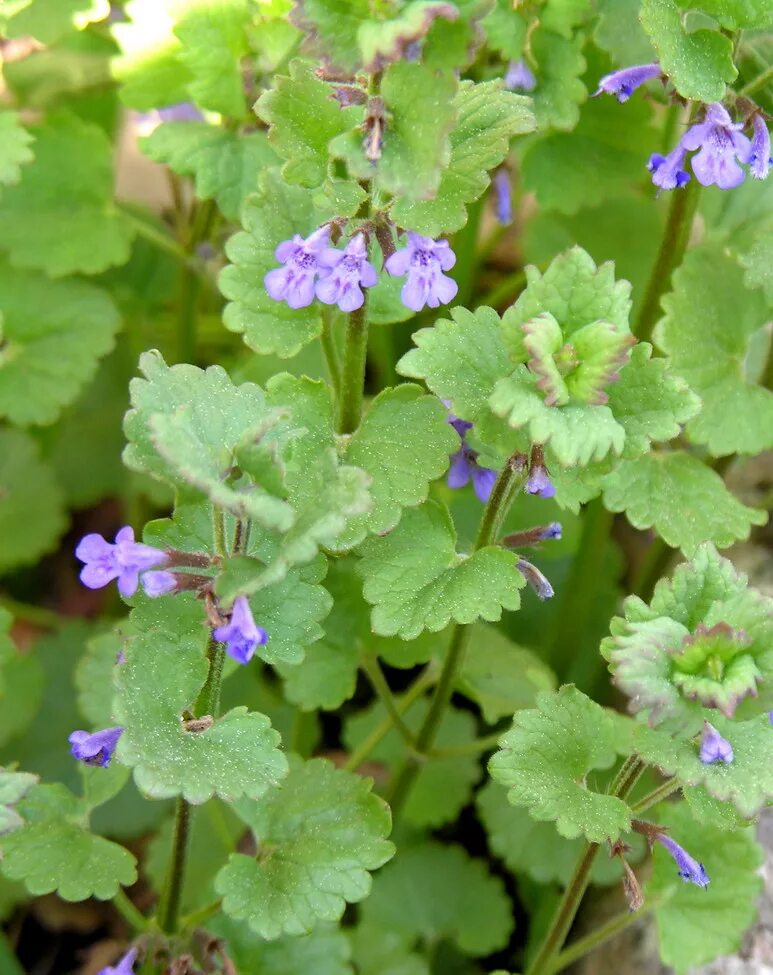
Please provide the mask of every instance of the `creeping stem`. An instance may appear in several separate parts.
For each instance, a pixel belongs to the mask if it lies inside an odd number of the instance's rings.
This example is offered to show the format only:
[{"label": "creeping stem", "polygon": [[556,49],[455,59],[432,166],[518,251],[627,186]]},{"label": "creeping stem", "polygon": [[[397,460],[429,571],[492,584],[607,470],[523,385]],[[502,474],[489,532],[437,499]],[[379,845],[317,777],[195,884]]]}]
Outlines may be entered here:
[{"label": "creeping stem", "polygon": [[343,365],[341,370],[337,420],[337,432],[341,434],[353,433],[359,425],[362,413],[368,338],[367,291],[363,305],[358,309],[349,314],[347,324]]},{"label": "creeping stem", "polygon": [[[429,710],[416,738],[416,751],[421,755],[427,754],[434,744],[446,709],[450,701],[457,675],[462,665],[472,633],[471,624],[456,624],[442,671],[432,698]],[[482,517],[473,551],[478,551],[493,541],[497,536],[514,496],[524,483],[528,472],[520,456],[516,455],[508,461],[498,477]],[[420,766],[415,756],[409,756],[408,760],[394,780],[389,798],[393,816],[397,817],[412,787]]]}]

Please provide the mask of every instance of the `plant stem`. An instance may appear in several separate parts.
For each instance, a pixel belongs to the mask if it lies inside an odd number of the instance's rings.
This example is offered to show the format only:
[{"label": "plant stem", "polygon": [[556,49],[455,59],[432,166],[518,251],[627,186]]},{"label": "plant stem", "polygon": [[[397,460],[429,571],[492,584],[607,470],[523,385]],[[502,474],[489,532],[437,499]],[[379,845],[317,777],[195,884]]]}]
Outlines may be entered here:
[{"label": "plant stem", "polygon": [[367,308],[367,291],[366,299],[361,308],[351,313],[348,317],[343,367],[342,368],[338,403],[337,432],[341,434],[353,433],[359,425],[362,412],[367,354],[368,329]]},{"label": "plant stem", "polygon": [[674,550],[667,546],[659,536],[652,543],[639,571],[636,576],[633,583],[633,592],[646,602],[651,598],[656,584],[666,573],[674,555]]},{"label": "plant stem", "polygon": [[631,807],[632,812],[639,814],[647,810],[661,801],[667,798],[681,788],[681,784],[675,777],[667,780],[646,795]]},{"label": "plant stem", "polygon": [[227,555],[224,511],[213,504],[212,513],[213,541],[215,554],[224,559]]},{"label": "plant stem", "polygon": [[[556,956],[560,950],[569,932],[589,882],[590,874],[595,858],[600,848],[598,843],[586,843],[574,872],[560,901],[553,919],[539,951],[528,969],[526,975],[548,975],[556,970],[554,966]],[[610,787],[609,793],[624,800],[631,792],[644,768],[644,764],[635,756],[630,756],[622,765]]]},{"label": "plant stem", "polygon": [[769,82],[773,77],[773,64],[767,67],[767,69],[746,85],[738,92],[738,96],[748,96]]},{"label": "plant stem", "polygon": [[148,920],[139,910],[129,898],[121,887],[120,888],[112,900],[113,905],[130,927],[136,931],[144,931],[149,927]]},{"label": "plant stem", "polygon": [[322,331],[320,337],[321,345],[333,388],[337,397],[339,395],[341,376],[339,357],[333,332],[332,309],[326,305],[322,306]]},{"label": "plant stem", "polygon": [[[416,750],[421,757],[429,753],[434,743],[452,694],[457,675],[461,668],[472,633],[471,624],[457,624],[454,629],[445,661],[428,712],[416,738]],[[515,492],[521,488],[528,471],[517,455],[508,461],[498,477],[482,517],[473,551],[477,551],[489,544],[498,534]],[[409,756],[409,760],[395,777],[388,799],[395,819],[398,815],[408,795],[420,768],[415,756]]]},{"label": "plant stem", "polygon": [[186,856],[189,837],[192,809],[188,802],[181,797],[177,799],[172,853],[163,901],[160,913],[160,927],[167,933],[174,933],[178,930],[179,913],[184,877]]},{"label": "plant stem", "polygon": [[1,595],[0,600],[0,607],[8,611],[16,619],[25,621],[46,629],[59,629],[66,623],[66,618],[52,610],[36,606],[19,601],[9,596]]},{"label": "plant stem", "polygon": [[669,287],[672,273],[681,263],[686,249],[699,199],[700,184],[693,178],[684,188],[672,190],[672,197],[663,238],[650,278],[634,331],[635,335],[641,340],[649,340],[660,313],[660,302]]},{"label": "plant stem", "polygon": [[496,308],[507,299],[514,300],[523,289],[526,281],[525,271],[521,269],[505,277],[494,287],[481,298],[480,304]]},{"label": "plant stem", "polygon": [[460,746],[443,748],[433,748],[428,755],[429,758],[452,758],[478,754],[487,751],[492,750],[496,747],[505,730],[483,737],[479,738]]},{"label": "plant stem", "polygon": [[225,654],[225,646],[210,636],[207,651],[207,656],[209,667],[206,681],[199,695],[196,705],[197,716],[209,715],[215,718],[219,710],[221,685]]},{"label": "plant stem", "polygon": [[416,746],[416,739],[413,733],[404,722],[386,678],[376,657],[367,654],[363,654],[360,661],[361,666],[373,688],[390,717],[395,728],[409,747],[414,750]]},{"label": "plant stem", "polygon": [[221,908],[221,900],[218,899],[184,917],[181,921],[180,928],[187,930],[196,928],[219,912]]}]

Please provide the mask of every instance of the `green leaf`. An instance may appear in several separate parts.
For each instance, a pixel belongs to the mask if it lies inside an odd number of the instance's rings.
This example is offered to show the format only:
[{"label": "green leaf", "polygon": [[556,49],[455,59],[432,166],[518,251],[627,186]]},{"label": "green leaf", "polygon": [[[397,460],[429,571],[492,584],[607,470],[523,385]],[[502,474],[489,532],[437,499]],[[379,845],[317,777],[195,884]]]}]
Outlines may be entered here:
[{"label": "green leaf", "polygon": [[346,72],[353,72],[359,64],[359,53],[357,39],[359,27],[370,18],[370,5],[368,0],[295,0],[294,8],[291,16],[293,23],[308,35],[310,44],[323,55],[323,60]]},{"label": "green leaf", "polygon": [[246,33],[252,14],[248,0],[198,0],[192,5],[178,5],[180,15],[173,31],[183,44],[177,57],[179,61],[190,72],[191,78],[187,87],[191,97],[201,108],[236,118],[244,117],[246,109],[241,59],[249,50]]},{"label": "green leaf", "polygon": [[43,668],[34,653],[23,653],[17,648],[10,635],[13,618],[9,612],[0,607],[0,745],[4,745],[8,740],[26,731],[36,715],[41,701],[44,678]]},{"label": "green leaf", "polygon": [[87,641],[85,652],[78,661],[74,675],[79,710],[87,722],[94,727],[112,726],[114,722],[112,709],[114,692],[113,678],[116,664],[124,648],[124,639],[118,630],[112,630],[94,637]]},{"label": "green leaf", "polygon": [[9,879],[22,881],[30,894],[37,896],[55,891],[64,901],[79,901],[94,897],[101,900],[112,899],[121,887],[132,885],[137,879],[135,859],[126,849],[89,832],[84,822],[85,810],[80,802],[62,785],[37,785],[19,805],[19,812],[25,821],[23,826],[0,840],[3,855],[2,872]]},{"label": "green leaf", "polygon": [[745,506],[732,495],[719,475],[696,457],[683,451],[647,453],[634,460],[624,461],[603,479],[604,505],[611,511],[624,512],[632,525],[641,530],[654,528],[666,544],[682,549],[689,558],[703,541],[711,541],[721,549],[738,540],[748,539],[752,525],[766,524],[766,512]]},{"label": "green leaf", "polygon": [[350,934],[353,956],[358,975],[431,975],[428,963],[420,954],[409,951],[398,933],[369,924],[361,923]]},{"label": "green leaf", "polygon": [[705,765],[699,758],[699,742],[672,737],[665,732],[638,724],[634,730],[633,748],[649,764],[657,766],[664,774],[676,776],[685,786],[703,786],[709,795],[723,802],[732,804],[744,818],[753,818],[773,797],[773,764],[770,760],[771,750],[771,724],[769,715],[763,714],[749,721],[732,721],[718,714],[712,714],[709,721],[733,747],[733,761],[728,764],[721,761]]},{"label": "green leaf", "polygon": [[422,630],[439,631],[450,622],[469,623],[479,618],[494,622],[501,617],[502,608],[516,610],[520,605],[519,589],[526,583],[516,567],[517,555],[492,545],[467,556],[457,554],[455,529],[447,510],[431,500],[419,508],[406,511],[396,529],[384,537],[367,539],[360,548],[364,598],[372,605],[372,628],[378,634],[387,636],[398,634],[404,639],[416,638]]},{"label": "green leaf", "polygon": [[244,229],[228,240],[225,253],[231,263],[221,273],[219,282],[222,293],[230,302],[225,308],[223,322],[229,330],[243,334],[244,340],[250,348],[264,355],[275,354],[285,359],[296,355],[301,348],[321,333],[320,308],[314,304],[306,308],[292,310],[283,302],[276,302],[269,297],[262,282],[266,273],[277,265],[274,252],[278,244],[298,233],[305,237],[321,223],[323,218],[313,207],[311,193],[307,190],[286,184],[276,171],[268,169],[261,174],[259,190],[244,206],[242,217]]},{"label": "green leaf", "polygon": [[[316,75],[313,64],[307,61],[295,60],[289,64],[290,77],[277,76],[274,88],[264,92],[255,104],[255,111],[262,120],[269,124],[268,140],[279,155],[286,160],[281,172],[287,182],[313,188],[323,183],[328,173],[329,155],[328,146],[333,138],[350,130],[362,121],[363,111],[361,107],[342,108],[333,96],[333,88]],[[312,126],[308,125],[309,117],[315,119]]]},{"label": "green leaf", "polygon": [[382,190],[413,200],[420,200],[436,195],[440,184],[441,172],[449,165],[450,151],[449,135],[457,112],[455,97],[457,81],[451,72],[435,72],[417,63],[399,62],[391,65],[384,74],[381,92],[389,117],[384,131],[381,155],[377,162],[378,184]]},{"label": "green leaf", "polygon": [[77,280],[51,281],[43,274],[14,270],[0,260],[0,311],[2,315],[0,355],[0,414],[19,424],[45,424],[54,422],[63,407],[72,402],[96,371],[99,359],[111,350],[120,322],[118,312],[107,292]]},{"label": "green leaf", "polygon": [[[554,132],[532,143],[523,155],[523,186],[535,193],[542,208],[574,215],[581,207],[592,206],[624,193],[630,187],[640,182],[656,136],[652,121],[652,110],[644,99],[633,99],[622,108],[614,98],[608,96],[587,100],[579,114],[579,122],[572,132]],[[577,159],[584,159],[584,165],[578,169]]]},{"label": "green leaf", "polygon": [[623,458],[634,458],[644,454],[649,448],[652,441],[668,441],[679,435],[682,424],[693,418],[700,411],[701,403],[684,380],[670,369],[668,359],[651,358],[652,346],[645,342],[639,342],[633,347],[629,361],[620,372],[619,379],[609,387],[609,406],[618,422],[624,428],[626,437]]},{"label": "green leaf", "polygon": [[751,248],[739,258],[740,263],[745,270],[745,283],[749,288],[762,288],[769,304],[773,305],[773,238],[766,232],[755,240]]},{"label": "green leaf", "polygon": [[23,38],[30,35],[43,44],[50,45],[60,40],[67,34],[75,30],[82,30],[91,22],[103,20],[109,15],[110,6],[107,0],[22,0],[9,4],[10,10],[3,34],[9,38]]},{"label": "green leaf", "polygon": [[364,904],[361,912],[362,922],[392,932],[401,938],[406,947],[411,946],[420,938],[426,943],[435,944],[442,939],[452,940],[464,953],[476,957],[488,955],[506,945],[513,927],[513,912],[500,879],[489,874],[483,861],[470,858],[460,846],[426,842],[402,850],[396,860],[377,877],[372,894]]},{"label": "green leaf", "polygon": [[240,972],[248,972],[256,966],[261,975],[339,975],[353,975],[348,961],[351,953],[345,934],[333,924],[317,923],[309,934],[301,936],[284,936],[269,942],[257,935],[246,923],[239,922],[221,913],[207,923],[207,929],[225,941],[229,958]]},{"label": "green leaf", "polygon": [[587,65],[582,53],[583,37],[580,32],[576,37],[568,39],[545,28],[538,28],[531,37],[531,53],[538,83],[532,97],[539,130],[554,129],[571,130],[577,124],[579,117],[579,105],[587,96],[586,88],[581,79]]},{"label": "green leaf", "polygon": [[396,201],[391,210],[392,218],[401,226],[409,227],[419,233],[435,237],[458,230],[466,223],[466,205],[479,198],[490,183],[488,173],[506,158],[511,137],[532,131],[535,125],[528,98],[503,90],[501,81],[475,83],[464,80],[457,91],[454,109],[458,119],[450,135],[450,159],[442,174],[437,192],[433,199],[413,201],[404,198]]},{"label": "green leaf", "polygon": [[751,829],[729,832],[704,824],[695,823],[684,803],[663,807],[660,817],[662,824],[670,828],[670,835],[704,865],[711,881],[708,888],[701,889],[679,879],[673,859],[659,843],[655,845],[653,877],[647,886],[647,895],[657,896],[668,892],[672,895],[655,911],[661,954],[664,963],[674,967],[678,975],[684,975],[688,969],[712,961],[716,956],[734,953],[739,946],[742,933],[756,917],[756,901],[763,882],[757,871],[763,859],[762,851],[756,842]]},{"label": "green leaf", "polygon": [[0,430],[0,537],[3,541],[0,547],[0,571],[37,562],[40,556],[53,550],[68,525],[62,495],[50,466],[41,459],[38,446],[29,435],[13,429]]},{"label": "green leaf", "polygon": [[651,43],[642,28],[638,17],[641,0],[600,0],[597,5],[599,17],[593,38],[596,45],[611,55],[615,65],[627,65],[649,63],[655,59]]},{"label": "green leaf", "polygon": [[555,676],[546,664],[531,651],[514,643],[497,628],[483,624],[474,624],[469,651],[465,656],[457,681],[457,689],[480,706],[486,723],[492,724],[520,709],[533,706],[538,692],[555,690]]},{"label": "green leaf", "polygon": [[450,403],[449,409],[456,415],[471,421],[487,410],[487,400],[496,382],[509,374],[511,366],[501,334],[500,318],[493,309],[483,306],[473,312],[461,307],[451,309],[451,320],[439,319],[432,328],[423,328],[412,335],[416,347],[405,354],[396,366],[401,375],[423,380],[440,399]]},{"label": "green leaf", "polygon": [[342,916],[346,903],[357,903],[370,893],[370,872],[383,865],[394,854],[394,845],[385,838],[391,829],[391,816],[385,803],[371,792],[371,781],[335,768],[328,760],[315,759],[295,766],[280,787],[271,791],[258,803],[242,801],[235,807],[254,833],[259,854],[257,859],[236,853],[218,874],[214,886],[223,899],[223,911],[233,918],[244,920],[262,937],[271,941],[283,934],[301,935],[310,932],[318,920],[336,921]]},{"label": "green leaf", "polygon": [[22,826],[24,821],[14,807],[30,790],[38,781],[38,777],[30,773],[12,772],[0,768],[0,835],[5,834]]},{"label": "green leaf", "polygon": [[510,0],[495,0],[493,8],[481,22],[486,35],[487,46],[501,54],[506,60],[517,60],[521,58],[527,29],[527,24],[522,14],[515,10]]},{"label": "green leaf", "polygon": [[28,130],[20,124],[18,113],[13,111],[0,111],[0,184],[11,185],[18,183],[21,177],[22,167],[34,159],[34,154],[29,146],[35,140]]},{"label": "green leaf", "polygon": [[732,58],[733,43],[731,38],[717,31],[701,29],[688,33],[683,24],[679,8],[674,0],[641,0],[640,20],[656,51],[662,69],[669,77],[680,95],[686,98],[709,102],[721,100],[725,93],[725,83],[733,81],[737,75]]},{"label": "green leaf", "polygon": [[531,817],[540,821],[555,821],[560,836],[572,838],[582,835],[591,842],[613,841],[630,828],[630,812],[627,805],[617,797],[597,792],[588,787],[587,778],[593,770],[610,768],[616,757],[617,733],[615,721],[600,707],[572,686],[567,684],[555,694],[544,693],[539,696],[537,708],[515,713],[513,727],[500,741],[501,748],[490,760],[489,769],[493,778],[509,789],[508,798],[513,805],[528,807]]},{"label": "green leaf", "polygon": [[206,123],[188,122],[167,122],[157,127],[150,136],[140,140],[140,146],[144,154],[155,161],[168,165],[175,173],[194,177],[196,197],[204,200],[215,199],[222,213],[228,220],[236,221],[246,197],[258,188],[258,172],[277,164],[277,158],[263,132],[240,133]]},{"label": "green leaf", "polygon": [[125,663],[117,669],[116,717],[125,730],[118,747],[118,760],[134,768],[135,781],[142,792],[157,799],[181,795],[191,803],[202,803],[216,793],[230,802],[243,795],[258,798],[287,773],[286,759],[278,749],[279,736],[265,716],[238,706],[219,718],[203,732],[186,731],[181,719],[184,710],[192,708],[206,678],[208,668],[205,652],[208,634],[200,604],[189,594],[180,594],[169,600],[144,601],[130,615]]},{"label": "green leaf", "polygon": [[22,169],[20,182],[5,189],[0,200],[0,248],[8,251],[11,263],[16,267],[42,270],[54,278],[77,272],[94,274],[128,260],[134,230],[112,201],[113,183],[112,147],[105,133],[97,126],[66,114],[51,115],[32,131],[35,138],[35,161]]},{"label": "green leaf", "polygon": [[[451,758],[431,757],[421,765],[402,812],[404,819],[413,826],[420,828],[436,828],[457,819],[461,811],[469,802],[473,788],[481,776],[479,756],[473,754]],[[446,712],[434,746],[440,748],[452,748],[470,744],[476,736],[476,720],[467,712],[450,708]],[[344,741],[348,750],[353,752],[386,717],[386,710],[377,702],[368,709],[354,716],[345,723]],[[406,744],[393,727],[370,753],[370,760],[383,763],[394,775],[405,762]],[[427,716],[429,705],[427,699],[420,699],[412,704],[403,714],[404,722],[412,732],[417,733]]]},{"label": "green leaf", "polygon": [[360,25],[357,34],[364,69],[370,73],[382,70],[388,63],[406,59],[407,50],[418,41],[424,38],[435,20],[439,18],[451,22],[458,20],[459,12],[456,6],[443,0],[407,0],[409,1],[394,19],[380,21],[368,20]]},{"label": "green leaf", "polygon": [[706,245],[689,251],[673,278],[673,290],[662,299],[665,316],[656,326],[655,341],[669,356],[674,368],[702,399],[703,409],[686,427],[692,442],[705,445],[714,457],[735,453],[759,453],[773,446],[773,392],[756,383],[745,371],[745,361],[752,337],[768,322],[769,312],[763,296],[757,292],[745,292],[741,270],[733,258],[717,245]]},{"label": "green leaf", "polygon": [[698,8],[704,13],[717,19],[721,25],[730,29],[757,28],[770,28],[773,23],[773,14],[767,0],[677,0],[679,6],[688,10]]}]

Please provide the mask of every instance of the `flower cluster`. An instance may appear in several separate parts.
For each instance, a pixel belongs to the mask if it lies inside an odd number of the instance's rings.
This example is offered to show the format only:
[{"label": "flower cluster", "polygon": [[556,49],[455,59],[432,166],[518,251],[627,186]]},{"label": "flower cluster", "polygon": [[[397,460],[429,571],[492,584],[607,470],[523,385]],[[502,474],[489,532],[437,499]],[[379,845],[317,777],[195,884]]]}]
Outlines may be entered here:
[{"label": "flower cluster", "polygon": [[[373,287],[378,281],[377,271],[368,259],[367,241],[363,233],[356,233],[343,250],[329,246],[330,226],[324,225],[304,239],[299,234],[279,244],[275,252],[276,260],[285,266],[268,271],[263,281],[271,299],[285,302],[293,309],[307,307],[316,298],[328,305],[336,305],[347,314],[362,307],[365,297],[362,289]],[[403,304],[415,312],[426,306],[434,308],[453,299],[458,289],[457,283],[443,273],[454,266],[456,258],[446,239],[437,241],[409,231],[407,235],[407,246],[390,255],[384,266],[391,276],[408,277],[401,291]]]},{"label": "flower cluster", "polygon": [[[731,189],[741,184],[746,177],[745,165],[752,177],[762,180],[768,176],[771,160],[770,135],[762,115],[755,113],[745,122],[735,122],[725,107],[718,101],[706,106],[702,121],[692,125],[667,155],[654,153],[646,166],[652,174],[652,181],[658,188],[669,190],[682,187],[692,178],[685,168],[687,152],[694,153],[690,160],[693,173],[702,186],[716,185],[722,189]],[[626,101],[635,89],[647,81],[662,74],[658,64],[632,66],[601,78],[596,94],[603,92],[614,94],[620,102]],[[751,138],[742,133],[749,123],[752,131]]]}]

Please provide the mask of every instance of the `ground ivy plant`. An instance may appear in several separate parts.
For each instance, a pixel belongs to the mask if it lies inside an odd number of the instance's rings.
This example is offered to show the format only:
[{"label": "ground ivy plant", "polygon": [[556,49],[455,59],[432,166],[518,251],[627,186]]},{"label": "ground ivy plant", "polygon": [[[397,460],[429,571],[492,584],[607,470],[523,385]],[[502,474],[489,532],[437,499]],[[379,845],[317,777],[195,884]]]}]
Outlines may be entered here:
[{"label": "ground ivy plant", "polygon": [[[148,0],[9,0],[0,6],[0,824],[0,969],[12,975],[25,971],[250,975],[554,975],[649,914],[663,961],[678,973],[735,950],[754,918],[761,858],[754,822],[773,799],[773,599],[760,568],[771,483],[761,456],[773,447],[772,7],[743,0]],[[67,938],[68,912],[53,917],[50,896],[91,905]],[[610,888],[603,920],[588,885]]]}]

